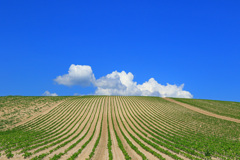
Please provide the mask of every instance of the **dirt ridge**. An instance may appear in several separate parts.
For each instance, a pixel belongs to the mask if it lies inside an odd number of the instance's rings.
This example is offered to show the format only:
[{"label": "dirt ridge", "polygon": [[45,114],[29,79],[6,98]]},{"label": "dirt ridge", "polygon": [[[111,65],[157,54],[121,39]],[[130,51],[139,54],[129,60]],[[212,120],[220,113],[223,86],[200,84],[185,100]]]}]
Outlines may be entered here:
[{"label": "dirt ridge", "polygon": [[240,120],[238,119],[233,118],[225,116],[220,115],[204,110],[188,104],[180,102],[170,98],[163,98],[166,100],[170,102],[172,102],[182,106],[189,109],[202,114],[213,117],[221,119],[230,121],[238,123],[240,123]]}]

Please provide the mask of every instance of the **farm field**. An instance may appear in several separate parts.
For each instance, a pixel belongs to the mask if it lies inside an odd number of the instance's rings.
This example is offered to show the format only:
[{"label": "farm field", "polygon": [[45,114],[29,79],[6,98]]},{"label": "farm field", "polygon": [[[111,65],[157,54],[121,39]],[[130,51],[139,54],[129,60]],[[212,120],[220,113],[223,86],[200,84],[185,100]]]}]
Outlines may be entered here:
[{"label": "farm field", "polygon": [[[41,105],[47,104],[51,105],[41,112],[30,112],[29,119],[21,122],[12,124],[12,129],[7,130],[4,128],[0,130],[0,159],[43,159],[50,160],[65,159],[70,160],[74,159],[87,160],[85,159],[102,160],[121,159],[134,160],[147,159],[151,160],[160,159],[240,159],[240,123],[225,120],[199,113],[163,98],[155,97],[103,96],[81,96],[77,97],[47,97]],[[240,112],[239,102],[227,102],[202,100],[173,99],[208,111],[217,114],[240,119],[236,113]],[[14,102],[18,103],[26,97],[19,97],[19,100],[14,101],[4,100],[10,97],[1,97],[0,101],[6,101],[5,105],[1,102],[1,107],[9,108],[11,105],[15,106]],[[24,104],[38,104],[39,100],[29,97]],[[232,110],[225,114],[227,110],[227,106]],[[0,125],[7,126],[2,120]]]},{"label": "farm field", "polygon": [[63,100],[67,98],[72,98],[70,97],[41,97],[33,96],[29,97],[17,96],[8,96],[4,97],[0,97],[0,130],[12,128],[14,125],[19,123],[20,122],[24,123],[25,120],[29,120],[30,116],[32,118],[36,116],[41,113],[47,112],[57,105]]},{"label": "farm field", "polygon": [[192,105],[211,112],[214,113],[221,115],[230,117],[240,119],[240,103],[238,102],[221,101],[211,100],[193,99],[188,99],[174,98],[175,100],[188,104]]}]

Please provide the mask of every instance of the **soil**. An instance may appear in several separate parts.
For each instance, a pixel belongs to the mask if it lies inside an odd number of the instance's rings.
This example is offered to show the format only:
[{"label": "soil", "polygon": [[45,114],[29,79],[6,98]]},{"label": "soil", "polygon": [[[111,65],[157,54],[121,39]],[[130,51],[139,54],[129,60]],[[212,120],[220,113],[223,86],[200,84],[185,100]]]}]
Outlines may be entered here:
[{"label": "soil", "polygon": [[102,131],[99,143],[95,151],[95,155],[93,156],[93,160],[108,160],[108,150],[107,145],[108,141],[108,137],[107,120],[107,108],[108,110],[107,106],[108,102],[107,104],[107,99],[104,99],[104,113],[103,118]]},{"label": "soil", "polygon": [[113,128],[112,120],[111,119],[111,115],[110,108],[112,108],[111,104],[110,106],[111,97],[109,97],[108,100],[108,111],[109,125],[110,131],[112,142],[112,149],[113,159],[116,160],[123,160],[125,159],[123,154],[118,145],[115,134]]},{"label": "soil", "polygon": [[[131,129],[128,125],[126,121],[125,121],[121,111],[120,112],[119,116],[120,115],[123,121],[124,122],[125,122],[124,124],[129,132],[135,137],[142,142],[140,143],[142,143],[146,146],[150,148],[161,155],[163,157],[167,159],[171,160],[172,158],[168,156],[163,153],[161,153],[151,146],[146,143],[137,136]],[[158,159],[158,158],[154,156],[154,155],[149,152],[145,150],[138,144],[132,139],[123,126],[121,127],[125,134],[131,141],[139,150],[141,152],[150,160]],[[126,119],[133,129],[139,134],[144,137],[132,124],[130,120],[128,120],[127,115],[126,117],[126,112],[124,112],[124,115],[127,119]],[[122,102],[123,101],[118,101],[119,106],[123,109]],[[120,118],[118,121],[120,122]],[[133,120],[132,118],[131,120]]]},{"label": "soil", "polygon": [[[121,132],[116,121],[116,119],[117,117],[115,117],[114,108],[112,108],[112,114],[115,128],[118,135],[121,140],[122,143],[125,149],[128,153],[131,158],[135,160],[139,160],[142,159],[128,144]],[[111,97],[112,102],[113,106],[111,107],[115,107],[115,111],[117,108],[116,108],[117,106],[115,97]],[[124,130],[122,125],[121,124],[119,117],[118,119],[118,123],[119,121],[120,126],[123,131],[124,134],[127,135],[126,131]],[[117,116],[119,115],[117,114],[116,114]],[[132,142],[133,144],[135,143],[133,142]]]},{"label": "soil", "polygon": [[213,117],[221,119],[230,121],[238,123],[240,123],[240,120],[238,119],[233,118],[225,116],[223,116],[210,112],[204,110],[193,106],[188,104],[183,103],[172,99],[170,98],[164,98],[164,99],[177,104],[189,109],[202,114]]}]

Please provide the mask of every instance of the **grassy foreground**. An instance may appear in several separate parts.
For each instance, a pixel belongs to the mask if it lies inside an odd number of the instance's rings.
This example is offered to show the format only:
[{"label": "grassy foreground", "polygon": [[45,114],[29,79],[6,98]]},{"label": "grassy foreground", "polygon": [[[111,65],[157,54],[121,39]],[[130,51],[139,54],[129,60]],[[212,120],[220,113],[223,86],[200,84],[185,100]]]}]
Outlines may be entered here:
[{"label": "grassy foreground", "polygon": [[[179,105],[158,97],[136,97],[114,96],[83,96],[79,97],[14,97],[9,97],[1,97],[0,102],[2,108],[10,108],[20,104],[24,108],[19,108],[18,112],[27,107],[36,106],[41,102],[41,106],[58,104],[48,112],[39,115],[23,124],[17,125],[12,129],[4,130],[4,127],[0,132],[0,159],[12,158],[13,159],[50,159],[54,160],[59,159],[112,159],[212,159],[216,158],[221,159],[240,159],[240,124],[212,117],[198,113]],[[240,108],[240,103],[234,102],[226,102],[205,100],[183,99],[174,99],[214,113],[231,117],[239,118]],[[6,126],[5,121],[0,121],[0,126]]]}]

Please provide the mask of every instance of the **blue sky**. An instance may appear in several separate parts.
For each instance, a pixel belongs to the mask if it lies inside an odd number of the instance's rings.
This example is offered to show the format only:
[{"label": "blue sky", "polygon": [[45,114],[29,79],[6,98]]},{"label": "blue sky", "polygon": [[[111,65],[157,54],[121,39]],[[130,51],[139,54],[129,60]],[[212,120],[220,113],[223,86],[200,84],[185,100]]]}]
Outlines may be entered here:
[{"label": "blue sky", "polygon": [[0,5],[0,52],[1,56],[0,69],[1,75],[0,96],[11,95],[19,95],[40,96],[46,91],[60,95],[87,94],[92,94],[97,90],[95,86],[85,87],[76,85],[70,86],[60,85],[53,81],[58,76],[67,74],[71,65],[90,65],[96,79],[116,71],[131,72],[134,76],[134,81],[141,84],[153,78],[161,85],[171,84],[179,86],[184,83],[184,90],[189,91],[195,98],[240,101],[240,29],[240,1],[199,1],[195,0],[183,1],[87,1],[64,1],[60,0],[50,1],[15,1],[1,0]]}]

